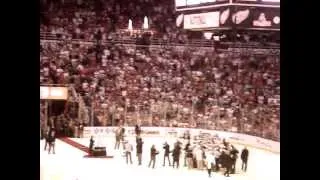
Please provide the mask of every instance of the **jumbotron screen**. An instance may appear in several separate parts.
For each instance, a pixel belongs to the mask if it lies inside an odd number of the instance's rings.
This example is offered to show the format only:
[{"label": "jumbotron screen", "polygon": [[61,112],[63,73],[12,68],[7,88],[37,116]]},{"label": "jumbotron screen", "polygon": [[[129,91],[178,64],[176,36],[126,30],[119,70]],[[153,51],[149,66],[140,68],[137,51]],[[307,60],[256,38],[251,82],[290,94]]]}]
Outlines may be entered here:
[{"label": "jumbotron screen", "polygon": [[280,5],[280,0],[233,0],[232,2],[233,4],[238,3],[254,4],[258,4],[273,5]]},{"label": "jumbotron screen", "polygon": [[175,0],[175,4],[176,8],[177,11],[186,9],[187,8],[192,8],[206,6],[221,4],[228,4],[229,2],[229,0]]},{"label": "jumbotron screen", "polygon": [[[280,0],[237,0],[229,1],[221,0],[218,2],[226,2],[225,4],[221,4],[217,6],[217,4],[213,5],[203,4],[206,3],[214,3],[219,1],[213,0],[194,0],[190,1],[186,0],[183,0],[184,3],[190,3],[186,5],[194,5],[196,4],[202,6],[193,7],[189,6],[184,9],[180,9],[180,15],[177,16],[177,26],[181,26],[183,24],[184,29],[194,30],[225,29],[230,29],[235,27],[241,29],[264,30],[271,30],[280,31]],[[186,4],[182,4],[182,0],[180,0],[178,5],[184,5]],[[201,9],[208,7],[204,13]]]},{"label": "jumbotron screen", "polygon": [[206,9],[214,8],[219,7],[228,6],[233,5],[231,6],[244,5],[250,5],[262,7],[263,7],[264,4],[266,7],[274,6],[272,7],[280,7],[280,0],[175,0],[175,5],[176,11],[185,11],[189,10]]}]

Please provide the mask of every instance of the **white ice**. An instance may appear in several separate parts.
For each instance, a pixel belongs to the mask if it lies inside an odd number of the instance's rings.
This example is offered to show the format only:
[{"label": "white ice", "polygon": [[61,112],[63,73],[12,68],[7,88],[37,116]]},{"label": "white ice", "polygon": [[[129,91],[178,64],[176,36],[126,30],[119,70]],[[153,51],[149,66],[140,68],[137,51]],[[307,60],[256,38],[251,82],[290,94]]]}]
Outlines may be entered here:
[{"label": "white ice", "polygon": [[[87,154],[57,139],[56,142],[56,154],[48,154],[48,152],[43,150],[44,148],[44,141],[40,141],[40,172],[41,180],[106,180],[112,178],[126,179],[155,180],[166,180],[173,179],[177,180],[181,179],[188,180],[212,179],[217,180],[224,180],[228,179],[233,180],[280,180],[280,155],[262,150],[248,147],[249,151],[249,159],[247,172],[241,172],[241,159],[237,160],[236,174],[228,178],[223,176],[221,172],[217,173],[213,173],[213,177],[209,178],[206,171],[192,170],[187,170],[187,168],[183,167],[184,159],[181,157],[180,164],[180,169],[174,169],[168,166],[164,167],[162,166],[163,160],[163,153],[162,144],[166,141],[172,146],[176,139],[170,138],[143,138],[144,143],[143,150],[142,166],[137,166],[137,160],[135,150],[132,155],[133,164],[127,165],[124,157],[122,157],[122,149],[118,150],[114,150],[114,142],[115,138],[105,138],[99,140],[99,143],[106,146],[108,155],[114,155],[114,159],[83,158],[83,156]],[[150,148],[153,143],[160,152],[161,153],[157,156],[155,169],[148,168]],[[80,139],[72,139],[77,142],[86,146],[89,144],[89,139],[85,138]],[[135,137],[127,139],[131,142],[135,148]],[[235,145],[241,152],[243,146]]]}]

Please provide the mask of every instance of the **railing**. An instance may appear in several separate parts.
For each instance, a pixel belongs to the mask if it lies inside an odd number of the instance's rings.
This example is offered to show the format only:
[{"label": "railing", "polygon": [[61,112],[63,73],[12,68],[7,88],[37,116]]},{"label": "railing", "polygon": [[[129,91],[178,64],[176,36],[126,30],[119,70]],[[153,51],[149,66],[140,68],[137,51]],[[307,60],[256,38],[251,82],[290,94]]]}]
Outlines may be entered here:
[{"label": "railing", "polygon": [[[156,38],[151,38],[150,43],[150,45],[177,46],[198,47],[214,47],[215,45],[214,41],[210,40],[200,39],[191,39],[187,41],[189,42],[183,43],[178,43],[174,41],[169,41],[171,40],[166,41],[162,39]],[[220,42],[221,45],[224,45],[229,47],[230,48],[255,48],[276,49],[280,49],[280,45],[275,43],[266,43],[262,45],[261,43],[257,42],[248,42],[244,43],[238,42]],[[70,41],[74,43],[79,42],[93,44],[97,42],[94,40],[90,41],[86,41],[82,39],[77,39],[67,40],[60,38],[53,34],[45,32],[41,32],[43,33],[40,33],[40,40]],[[110,40],[102,41],[102,44],[136,44],[136,38],[128,37],[124,37],[126,38],[119,38]]]}]

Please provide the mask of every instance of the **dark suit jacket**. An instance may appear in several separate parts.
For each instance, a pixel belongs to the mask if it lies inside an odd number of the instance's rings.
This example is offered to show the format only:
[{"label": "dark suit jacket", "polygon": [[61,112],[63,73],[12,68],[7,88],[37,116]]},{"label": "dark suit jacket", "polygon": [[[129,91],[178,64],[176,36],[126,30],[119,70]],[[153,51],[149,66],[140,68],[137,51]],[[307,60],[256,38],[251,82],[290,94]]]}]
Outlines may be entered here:
[{"label": "dark suit jacket", "polygon": [[248,159],[249,151],[247,149],[243,149],[241,154],[241,158],[243,161],[247,161]]}]

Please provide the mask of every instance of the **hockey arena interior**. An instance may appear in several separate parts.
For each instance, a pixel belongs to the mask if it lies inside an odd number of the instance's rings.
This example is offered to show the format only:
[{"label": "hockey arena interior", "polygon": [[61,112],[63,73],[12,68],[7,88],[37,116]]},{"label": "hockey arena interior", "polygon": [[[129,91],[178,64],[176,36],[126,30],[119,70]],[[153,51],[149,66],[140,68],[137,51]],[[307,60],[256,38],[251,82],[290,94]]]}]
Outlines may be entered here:
[{"label": "hockey arena interior", "polygon": [[167,179],[266,180],[280,180],[280,0],[75,0],[40,0],[40,180],[105,180],[110,178],[152,180]]}]

